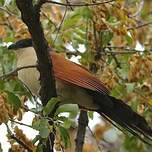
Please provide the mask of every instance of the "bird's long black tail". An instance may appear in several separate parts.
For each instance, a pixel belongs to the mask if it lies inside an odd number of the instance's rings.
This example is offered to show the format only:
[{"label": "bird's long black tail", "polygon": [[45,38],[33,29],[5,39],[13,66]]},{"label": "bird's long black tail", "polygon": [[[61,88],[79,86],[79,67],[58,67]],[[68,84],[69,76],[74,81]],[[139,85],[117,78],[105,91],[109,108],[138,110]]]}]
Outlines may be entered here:
[{"label": "bird's long black tail", "polygon": [[121,130],[125,130],[124,129],[128,131],[132,134],[136,136],[146,143],[152,144],[152,130],[149,126],[145,119],[141,116],[135,112],[126,104],[122,101],[113,97],[107,95],[103,95],[103,94],[96,92],[92,91],[88,93],[90,93],[93,95],[94,101],[95,102],[100,106],[100,109],[97,111],[98,113],[109,121],[119,129]]}]

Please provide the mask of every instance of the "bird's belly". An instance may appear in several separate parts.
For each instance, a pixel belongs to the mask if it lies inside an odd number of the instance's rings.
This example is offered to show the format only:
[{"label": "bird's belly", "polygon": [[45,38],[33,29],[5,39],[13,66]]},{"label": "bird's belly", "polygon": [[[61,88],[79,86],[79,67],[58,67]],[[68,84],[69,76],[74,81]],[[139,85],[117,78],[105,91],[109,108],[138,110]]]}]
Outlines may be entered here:
[{"label": "bird's belly", "polygon": [[[93,104],[93,101],[91,96],[87,93],[85,89],[67,82],[57,79],[56,80],[56,88],[57,94],[61,102],[61,104],[67,104],[69,103],[78,104],[78,105],[87,109],[94,110],[98,109],[97,105]],[[19,71],[18,75],[21,80],[27,85],[30,90],[34,95],[38,96],[39,91],[40,87],[39,76],[39,72],[35,69],[31,68],[33,69],[28,68],[30,69],[26,69]]]},{"label": "bird's belly", "polygon": [[36,69],[32,68],[33,69],[28,68],[30,69],[25,69],[18,72],[18,76],[21,81],[28,87],[33,94],[34,95],[38,96],[39,91],[40,87],[39,77],[39,73]]},{"label": "bird's belly", "polygon": [[80,87],[64,81],[56,79],[56,87],[57,93],[59,98],[63,104],[70,103],[77,104],[82,107],[86,109],[93,110],[97,110],[98,108],[99,107],[95,104],[94,103],[92,98],[87,92],[85,89]]}]

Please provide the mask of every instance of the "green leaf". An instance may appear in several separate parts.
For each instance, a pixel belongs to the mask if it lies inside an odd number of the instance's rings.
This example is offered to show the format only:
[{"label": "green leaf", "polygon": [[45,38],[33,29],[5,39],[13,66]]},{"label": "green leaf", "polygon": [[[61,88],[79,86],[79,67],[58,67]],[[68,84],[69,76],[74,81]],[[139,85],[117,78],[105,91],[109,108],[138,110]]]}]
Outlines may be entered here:
[{"label": "green leaf", "polygon": [[43,111],[43,115],[46,116],[50,114],[54,109],[55,107],[56,109],[56,105],[57,105],[59,101],[58,98],[52,98],[52,99],[48,101],[47,105],[44,107]]},{"label": "green leaf", "polygon": [[74,120],[68,119],[67,118],[64,122],[63,127],[64,125],[64,128],[68,129],[75,124]]},{"label": "green leaf", "polygon": [[64,144],[64,147],[67,148],[70,144],[70,137],[68,132],[67,129],[63,128],[65,127],[59,126],[59,128],[61,139]]},{"label": "green leaf", "polygon": [[38,148],[37,146],[36,152],[43,152],[43,145],[41,144],[39,146],[38,144]]},{"label": "green leaf", "polygon": [[55,114],[56,115],[57,115],[61,113],[67,112],[70,113],[70,117],[73,118],[71,117],[75,118],[76,117],[79,110],[77,105],[71,104],[67,104],[65,105],[61,105],[57,110]]},{"label": "green leaf", "polygon": [[77,10],[80,15],[85,19],[91,19],[92,18],[92,14],[90,9],[88,8],[90,7],[83,7]]},{"label": "green leaf", "polygon": [[0,0],[0,5],[3,6],[5,1],[4,0]]},{"label": "green leaf", "polygon": [[88,111],[88,114],[89,118],[93,120],[93,116],[94,112],[92,111]]},{"label": "green leaf", "polygon": [[135,83],[126,83],[127,89],[128,94],[129,93],[133,92],[135,85]]},{"label": "green leaf", "polygon": [[7,99],[10,105],[11,104],[17,111],[20,107],[21,105],[21,102],[18,96],[17,97],[14,93],[7,91],[6,90],[8,97],[7,95]]},{"label": "green leaf", "polygon": [[0,80],[0,90],[3,90],[5,85],[3,80]]},{"label": "green leaf", "polygon": [[81,16],[77,14],[75,14],[67,18],[66,19],[63,24],[62,29],[62,30],[66,30],[66,29],[75,27],[77,24],[75,23],[78,23],[79,19],[80,21]]},{"label": "green leaf", "polygon": [[32,126],[34,129],[39,131],[40,129],[40,125],[41,119],[40,119],[36,121],[32,124]]},{"label": "green leaf", "polygon": [[122,96],[122,95],[126,93],[126,90],[125,85],[121,84],[117,85],[111,92],[111,95],[118,98]]},{"label": "green leaf", "polygon": [[38,141],[39,141],[39,140],[41,136],[40,135],[36,135],[36,136],[32,141],[33,145],[34,144]]},{"label": "green leaf", "polygon": [[52,128],[49,124],[47,119],[41,118],[43,119],[38,120],[35,122],[34,123],[32,126],[34,129],[38,130],[41,137],[42,138],[47,138],[52,130]]},{"label": "green leaf", "polygon": [[49,124],[47,119],[42,119],[40,122],[40,128],[39,132],[41,137],[43,138],[47,138],[52,130],[52,129]]},{"label": "green leaf", "polygon": [[128,43],[128,45],[131,45],[133,42],[133,40],[131,36],[127,35],[125,37]]},{"label": "green leaf", "polygon": [[113,33],[109,31],[105,32],[102,32],[101,35],[101,42],[103,46],[109,45],[108,44],[111,40],[113,36]]}]

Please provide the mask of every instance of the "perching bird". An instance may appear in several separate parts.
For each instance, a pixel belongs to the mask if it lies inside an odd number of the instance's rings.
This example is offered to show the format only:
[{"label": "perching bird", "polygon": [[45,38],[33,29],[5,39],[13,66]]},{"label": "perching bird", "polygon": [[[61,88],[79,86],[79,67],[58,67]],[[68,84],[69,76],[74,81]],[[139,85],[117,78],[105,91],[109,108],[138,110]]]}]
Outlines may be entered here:
[{"label": "perching bird", "polygon": [[[99,80],[87,70],[81,66],[70,61],[66,59],[61,55],[52,51],[50,53],[50,58],[52,59],[54,75],[55,77],[57,94],[60,99],[61,103],[72,103],[77,104],[82,107],[88,110],[96,111],[107,120],[121,130],[125,129],[145,142],[151,144],[152,140],[152,130],[144,118],[132,110],[129,106],[119,99],[116,98],[109,95],[109,92],[102,82]],[[16,50],[18,62],[17,60],[17,67],[31,65],[35,64],[37,60],[34,48],[32,46],[32,39],[25,39],[17,42],[9,46],[8,49]],[[36,68],[24,69],[19,71],[18,74],[19,78],[29,87],[33,94],[37,95],[40,87],[39,80],[39,74]]]}]

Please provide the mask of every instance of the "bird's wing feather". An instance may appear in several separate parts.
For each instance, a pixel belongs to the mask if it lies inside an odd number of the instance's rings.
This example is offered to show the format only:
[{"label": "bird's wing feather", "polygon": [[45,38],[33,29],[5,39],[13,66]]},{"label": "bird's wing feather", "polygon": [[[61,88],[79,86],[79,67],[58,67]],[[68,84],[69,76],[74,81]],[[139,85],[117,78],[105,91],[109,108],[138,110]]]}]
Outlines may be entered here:
[{"label": "bird's wing feather", "polygon": [[53,64],[53,68],[56,79],[57,78],[65,81],[76,85],[84,88],[100,92],[100,93],[107,94],[109,93],[108,89],[104,86],[104,84],[87,70],[79,65],[72,62],[66,59],[61,55],[58,54],[54,52],[51,52],[51,55]]}]

